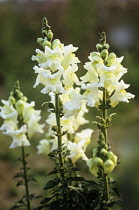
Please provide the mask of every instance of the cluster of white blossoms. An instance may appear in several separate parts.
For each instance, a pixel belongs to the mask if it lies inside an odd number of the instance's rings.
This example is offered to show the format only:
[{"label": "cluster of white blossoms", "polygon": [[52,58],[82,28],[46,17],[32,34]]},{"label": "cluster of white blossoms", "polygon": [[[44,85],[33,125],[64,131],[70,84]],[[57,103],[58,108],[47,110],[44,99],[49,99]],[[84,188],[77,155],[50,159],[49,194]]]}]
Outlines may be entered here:
[{"label": "cluster of white blossoms", "polygon": [[126,84],[125,84],[123,80],[121,80],[121,78],[126,72],[127,74],[127,69],[123,67],[121,63],[123,59],[123,56],[119,58],[118,59],[114,53],[109,53],[108,50],[109,46],[108,44],[100,45],[102,44],[97,44],[97,46],[98,52],[92,52],[89,57],[88,57],[90,61],[85,63],[84,68],[88,71],[85,75],[81,77],[82,83],[82,88],[84,91],[83,95],[87,102],[87,105],[91,107],[97,107],[100,105],[100,101],[102,101],[103,94],[103,90],[104,88],[107,92],[107,99],[109,100],[109,104],[111,107],[115,107],[120,101],[127,102],[129,102],[129,99],[134,98],[134,95],[130,93],[126,92],[126,89],[130,86]]},{"label": "cluster of white blossoms", "polygon": [[50,92],[57,93],[64,93],[64,92],[72,87],[74,83],[78,84],[80,82],[79,81],[75,73],[78,69],[77,63],[79,63],[80,62],[78,58],[76,57],[74,53],[77,49],[77,48],[72,45],[64,46],[64,44],[61,44],[59,40],[55,39],[51,44],[49,41],[49,45],[44,46],[44,51],[37,49],[36,50],[37,55],[36,56],[32,56],[32,60],[36,60],[38,62],[38,66],[34,66],[34,72],[38,74],[37,77],[36,82],[34,86],[35,87],[39,84],[46,86],[40,91],[45,94]]},{"label": "cluster of white blossoms", "polygon": [[[60,118],[61,126],[61,130],[64,134],[62,137],[62,143],[66,146],[69,151],[70,149],[70,154],[67,158],[71,158],[73,162],[76,162],[80,157],[84,160],[88,160],[88,159],[85,154],[86,149],[89,144],[90,144],[91,140],[91,136],[94,130],[90,129],[85,129],[80,132],[77,132],[78,128],[88,122],[89,121],[84,118],[84,114],[88,111],[86,107],[85,103],[83,103],[81,108],[77,115],[68,117],[69,118],[65,117],[66,113],[66,112],[65,108],[64,111],[65,115],[64,115]],[[55,149],[57,149],[58,145],[57,138],[55,135],[54,129],[50,129],[52,128],[56,128],[56,120],[55,113],[50,113],[46,121],[46,122],[49,127],[47,134],[45,139],[42,139],[37,147],[38,151],[38,154],[47,154]],[[54,94],[51,93],[51,102],[54,103]],[[65,99],[64,95],[61,94],[61,99],[63,98]],[[69,98],[66,99],[69,100]]]},{"label": "cluster of white blossoms", "polygon": [[19,89],[14,89],[16,90],[12,91],[8,100],[2,100],[2,102],[3,106],[0,106],[0,115],[4,120],[4,122],[0,128],[4,134],[12,137],[13,141],[10,147],[10,148],[14,148],[20,146],[29,146],[30,144],[28,139],[32,137],[35,132],[43,133],[43,130],[44,124],[39,124],[38,122],[41,118],[40,113],[41,115],[41,111],[37,110],[34,109],[35,103],[36,102],[27,103],[27,99]]}]

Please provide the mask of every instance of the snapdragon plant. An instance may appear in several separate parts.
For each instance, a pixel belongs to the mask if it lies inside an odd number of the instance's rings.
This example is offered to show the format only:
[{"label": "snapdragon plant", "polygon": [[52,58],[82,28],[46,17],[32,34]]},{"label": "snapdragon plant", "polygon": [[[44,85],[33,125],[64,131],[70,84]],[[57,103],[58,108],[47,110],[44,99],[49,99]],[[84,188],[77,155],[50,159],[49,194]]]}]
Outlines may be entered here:
[{"label": "snapdragon plant", "polygon": [[100,195],[99,204],[99,209],[109,209],[115,203],[119,201],[114,200],[110,193],[112,188],[111,189],[111,184],[109,176],[117,165],[117,156],[112,152],[109,144],[107,130],[111,126],[112,117],[115,113],[108,115],[107,111],[112,107],[114,107],[121,101],[125,102],[129,102],[129,99],[134,98],[133,94],[127,92],[124,90],[130,86],[125,84],[121,77],[128,71],[121,64],[123,57],[119,58],[118,59],[114,53],[109,53],[109,46],[106,42],[106,35],[103,31],[101,35],[100,43],[96,45],[97,52],[92,52],[89,57],[90,62],[86,62],[84,66],[87,72],[81,79],[83,83],[82,88],[84,91],[83,96],[86,101],[87,105],[91,107],[95,107],[101,112],[101,116],[96,117],[100,120],[96,123],[99,130],[98,145],[93,150],[93,157],[88,160],[87,164],[91,173],[99,179],[102,187]]},{"label": "snapdragon plant", "polygon": [[44,124],[40,124],[37,122],[41,119],[40,115],[41,111],[37,110],[34,109],[35,103],[35,102],[28,103],[27,101],[28,99],[23,94],[20,89],[19,83],[18,80],[15,84],[13,89],[10,93],[10,95],[7,101],[6,100],[2,100],[3,106],[0,107],[0,115],[4,120],[4,122],[0,128],[1,131],[2,129],[3,134],[10,136],[13,140],[12,144],[10,146],[11,150],[17,147],[21,147],[21,157],[17,159],[22,163],[22,165],[19,172],[15,174],[14,178],[18,178],[19,179],[16,186],[19,186],[24,185],[25,187],[25,193],[22,197],[11,209],[15,209],[21,207],[23,207],[29,210],[31,209],[30,200],[31,200],[38,197],[34,194],[30,194],[29,191],[29,187],[28,185],[29,181],[36,181],[33,178],[28,176],[28,170],[31,168],[27,167],[27,162],[26,158],[28,155],[25,151],[25,147],[30,145],[29,139],[33,136],[34,133],[38,132],[43,133],[43,130]]},{"label": "snapdragon plant", "polygon": [[[36,81],[34,87],[41,83],[44,87],[41,91],[41,93],[50,95],[51,99],[48,106],[51,113],[46,121],[49,126],[49,134],[46,135],[49,136],[49,140],[45,139],[41,140],[40,145],[38,145],[39,153],[44,153],[45,151],[43,145],[49,145],[48,140],[52,146],[51,153],[47,154],[54,159],[58,167],[49,174],[58,174],[54,180],[48,181],[44,187],[44,191],[53,188],[52,196],[49,198],[45,198],[41,203],[45,205],[41,208],[48,206],[44,203],[46,203],[52,199],[53,200],[49,205],[48,203],[50,209],[56,208],[61,209],[65,209],[66,208],[70,209],[81,205],[79,201],[74,202],[73,197],[73,188],[70,187],[71,182],[76,181],[85,180],[81,177],[77,177],[72,171],[80,170],[74,167],[74,163],[81,157],[85,160],[87,160],[85,153],[87,143],[87,139],[82,143],[77,140],[77,142],[74,141],[75,138],[80,140],[79,134],[74,138],[74,133],[82,123],[83,125],[86,121],[83,117],[84,113],[87,111],[83,100],[79,105],[75,103],[74,107],[76,108],[75,113],[77,115],[71,115],[70,110],[66,108],[72,98],[78,97],[80,98],[79,92],[81,88],[74,88],[74,84],[79,85],[80,83],[78,78],[75,73],[78,69],[77,63],[79,63],[79,59],[75,56],[74,52],[78,49],[71,45],[65,46],[57,39],[53,39],[53,34],[50,27],[47,21],[44,17],[43,22],[42,34],[45,38],[39,38],[38,42],[44,49],[44,51],[36,50],[37,56],[32,56],[32,60],[38,61],[38,66],[34,66],[35,73],[38,73]],[[88,129],[89,133],[87,137],[90,139],[93,131]],[[73,164],[69,164],[68,159],[72,159]]]}]

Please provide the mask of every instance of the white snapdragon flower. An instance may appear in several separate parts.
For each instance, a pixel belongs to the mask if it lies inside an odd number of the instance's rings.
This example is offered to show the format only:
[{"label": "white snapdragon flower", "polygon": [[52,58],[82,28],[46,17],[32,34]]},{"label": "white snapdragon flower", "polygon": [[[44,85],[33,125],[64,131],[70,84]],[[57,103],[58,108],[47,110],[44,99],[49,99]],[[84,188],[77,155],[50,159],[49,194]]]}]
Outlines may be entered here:
[{"label": "white snapdragon flower", "polygon": [[99,82],[98,74],[95,68],[93,67],[91,62],[86,62],[84,66],[84,68],[88,71],[85,75],[81,77],[81,80],[84,82],[88,82],[92,84],[92,83],[96,83]]},{"label": "white snapdragon flower", "polygon": [[51,149],[50,148],[50,140],[44,139],[43,139],[39,141],[39,145],[37,145],[37,151],[38,149],[37,154],[43,154],[48,155],[49,154]]},{"label": "white snapdragon flower", "polygon": [[75,142],[68,141],[67,147],[70,151],[70,156],[69,154],[68,158],[71,158],[74,163],[80,158],[81,158],[86,161],[88,160],[87,156],[85,155],[84,151],[80,145],[75,143]]},{"label": "white snapdragon flower", "polygon": [[80,146],[81,146],[84,151],[86,151],[86,149],[88,145],[89,143],[90,145],[91,140],[91,136],[94,131],[91,129],[86,129],[82,130],[82,131],[75,134],[75,142]]},{"label": "white snapdragon flower", "polygon": [[84,98],[80,93],[80,88],[75,88],[77,89],[71,89],[66,93],[68,93],[68,97],[63,106],[64,106],[64,112],[65,112],[64,116],[68,118],[68,117],[73,116],[77,117],[81,109],[82,105],[83,103],[84,105]]},{"label": "white snapdragon flower", "polygon": [[3,134],[7,135],[12,137],[13,141],[10,147],[10,148],[14,148],[20,146],[29,146],[30,144],[28,140],[26,135],[27,129],[26,125],[23,125],[20,129],[16,130],[12,130],[8,129],[5,131],[3,131]]},{"label": "white snapdragon flower", "polygon": [[40,68],[36,66],[34,67],[35,73],[38,73],[37,80],[36,78],[36,83],[34,84],[34,88],[35,87],[40,84],[43,84],[45,87],[40,91],[45,94],[51,92],[56,92],[63,93],[64,91],[64,89],[60,80],[63,72],[62,71],[58,71],[58,72],[52,74],[50,70],[45,70],[42,68]]},{"label": "white snapdragon flower", "polygon": [[84,92],[83,96],[86,101],[87,101],[87,105],[91,107],[94,107],[97,103],[98,105],[99,99],[99,93],[98,84],[96,83],[92,83],[94,84],[85,84],[87,85],[83,84],[82,87],[82,89],[86,91]]},{"label": "white snapdragon flower", "polygon": [[34,109],[35,103],[33,100],[31,103],[25,102],[27,101],[18,100],[16,104],[16,107],[19,114],[22,114],[23,118],[23,122],[27,125],[27,133],[29,137],[29,138],[33,136],[33,134],[37,132],[41,133],[45,132],[43,130],[43,128],[45,124],[41,124],[37,123],[39,122],[41,118],[40,113],[41,115],[41,111],[40,110],[36,110]]},{"label": "white snapdragon flower", "polygon": [[4,119],[8,119],[17,120],[18,113],[17,112],[17,111],[12,105],[9,101],[3,100],[2,99],[2,104],[3,102],[4,106],[0,106],[0,117],[2,117]]},{"label": "white snapdragon flower", "polygon": [[[61,120],[60,118],[62,132],[67,131],[69,132],[67,133],[74,133],[74,127],[73,123],[74,119],[74,116],[72,116],[69,118],[67,118],[63,116],[62,118],[61,116]],[[48,116],[48,120],[47,118],[46,123],[50,126],[56,126],[56,118],[54,113],[52,113]]]},{"label": "white snapdragon flower", "polygon": [[132,94],[125,91],[125,89],[126,89],[131,85],[125,84],[123,80],[122,79],[120,83],[119,81],[119,84],[116,89],[114,93],[110,99],[111,103],[110,103],[112,107],[115,107],[120,101],[127,102],[128,104],[129,100],[129,99],[133,98],[136,96]]}]

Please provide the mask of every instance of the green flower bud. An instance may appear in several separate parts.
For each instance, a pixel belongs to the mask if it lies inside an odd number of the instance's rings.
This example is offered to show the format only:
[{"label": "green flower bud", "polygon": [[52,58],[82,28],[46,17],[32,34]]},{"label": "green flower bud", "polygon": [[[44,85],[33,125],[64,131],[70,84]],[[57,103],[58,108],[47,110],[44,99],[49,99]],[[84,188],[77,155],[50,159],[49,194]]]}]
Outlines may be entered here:
[{"label": "green flower bud", "polygon": [[9,99],[9,101],[11,104],[15,104],[15,98],[12,96],[10,96]]},{"label": "green flower bud", "polygon": [[12,91],[11,90],[10,95],[13,96],[14,92]]},{"label": "green flower bud", "polygon": [[52,43],[52,49],[54,49],[60,45],[61,45],[60,40],[59,39],[55,39]]},{"label": "green flower bud", "polygon": [[100,150],[100,154],[102,155],[106,155],[107,154],[107,150],[103,148]]},{"label": "green flower bud", "polygon": [[94,148],[93,151],[93,157],[96,157],[98,152],[98,148]]},{"label": "green flower bud", "polygon": [[51,30],[48,30],[47,35],[47,36],[50,41],[53,37],[53,34]]},{"label": "green flower bud", "polygon": [[107,43],[103,45],[102,49],[104,49],[108,50],[110,46],[109,47],[109,43],[108,45]]},{"label": "green flower bud", "polygon": [[42,32],[43,36],[47,37],[47,30],[42,30]]},{"label": "green flower bud", "polygon": [[102,58],[102,59],[106,59],[108,56],[108,50],[106,49],[104,49],[100,54]]},{"label": "green flower bud", "polygon": [[49,46],[47,47],[51,48],[51,43],[47,40],[45,39],[42,44],[42,45],[45,49],[45,46]]},{"label": "green flower bud", "polygon": [[14,91],[16,92],[18,99],[19,99],[23,97],[23,93],[21,91],[17,90]]},{"label": "green flower bud", "polygon": [[104,173],[106,174],[110,174],[113,170],[115,166],[112,160],[106,160],[104,163]]},{"label": "green flower bud", "polygon": [[21,114],[23,112],[24,108],[24,103],[25,105],[24,101],[22,101],[21,99],[17,101],[15,105],[18,113]]},{"label": "green flower bud", "polygon": [[93,160],[93,165],[100,166],[104,165],[103,164],[103,160],[101,158],[97,157],[96,156]]},{"label": "green flower bud", "polygon": [[38,42],[42,47],[44,39],[42,38],[38,38],[37,40],[37,44]]},{"label": "green flower bud", "polygon": [[111,66],[113,62],[116,58],[116,55],[114,53],[110,53],[107,59],[108,66]]},{"label": "green flower bud", "polygon": [[104,148],[104,149],[108,150],[109,147],[108,146],[105,142],[102,142],[100,146],[100,148]]},{"label": "green flower bud", "polygon": [[93,56],[91,57],[98,56],[98,53],[97,52],[93,52],[89,55]]},{"label": "green flower bud", "polygon": [[101,44],[97,44],[96,47],[96,49],[99,51],[97,52],[101,52],[103,46]]},{"label": "green flower bud", "polygon": [[116,167],[117,163],[117,156],[112,153],[114,152],[108,152],[107,154],[107,158],[113,161],[113,162]]},{"label": "green flower bud", "polygon": [[28,100],[26,96],[23,96],[21,99],[22,101],[27,102],[27,100]]}]

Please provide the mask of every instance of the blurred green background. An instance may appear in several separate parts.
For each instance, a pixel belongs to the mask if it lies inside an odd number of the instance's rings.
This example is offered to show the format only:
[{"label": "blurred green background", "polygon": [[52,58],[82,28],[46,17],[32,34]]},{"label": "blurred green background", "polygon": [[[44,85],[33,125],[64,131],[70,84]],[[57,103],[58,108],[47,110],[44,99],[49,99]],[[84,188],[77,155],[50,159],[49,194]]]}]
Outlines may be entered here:
[{"label": "blurred green background", "polygon": [[[119,104],[116,108],[110,111],[118,113],[113,120],[113,125],[109,132],[109,139],[112,149],[118,156],[121,163],[113,173],[117,178],[119,187],[122,193],[124,199],[127,203],[128,209],[139,209],[139,203],[138,199],[139,193],[139,103],[139,48],[139,2],[135,0],[67,0],[46,0],[42,1],[36,0],[14,0],[8,1],[0,0],[0,92],[0,99],[7,99],[15,81],[19,79],[22,92],[29,98],[29,101],[36,100],[36,109],[42,109],[43,121],[47,118],[47,106],[41,107],[42,103],[48,100],[46,96],[40,93],[40,87],[33,89],[36,77],[32,68],[35,64],[31,59],[32,55],[35,54],[35,49],[40,47],[36,41],[38,37],[41,37],[42,19],[45,16],[48,20],[54,34],[54,38],[58,38],[66,45],[72,43],[75,47],[79,47],[77,55],[81,61],[78,74],[79,76],[84,75],[86,71],[82,67],[87,60],[90,52],[94,51],[99,38],[99,32],[105,31],[107,35],[107,40],[110,45],[110,51],[115,52],[119,57],[124,55],[124,59],[123,63],[124,67],[128,68],[128,72],[123,78],[126,83],[131,85],[128,91],[136,95],[135,99],[128,104]],[[18,169],[16,159],[20,154],[20,149],[9,150],[9,147],[11,142],[10,138],[0,134],[1,141],[0,158],[0,205],[1,209],[6,210],[10,208],[17,199],[20,189],[15,188],[16,181],[11,179]],[[32,185],[32,192],[41,193],[46,180],[45,174],[50,171],[52,163],[47,157],[36,155],[36,146],[38,142],[43,136],[38,134],[31,140],[32,146],[26,150],[31,153],[29,158],[33,173],[38,182]],[[90,121],[94,121],[95,117],[98,112],[94,109],[87,117]],[[92,146],[96,144],[97,131],[92,138]],[[82,169],[87,171],[85,164],[80,161],[78,163]],[[88,150],[88,157],[91,157],[92,149]],[[84,177],[91,177],[89,173],[84,173]],[[91,124],[89,126],[96,130],[96,126]]]}]

